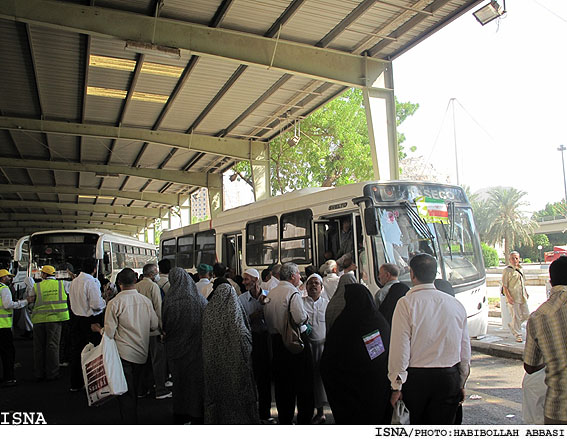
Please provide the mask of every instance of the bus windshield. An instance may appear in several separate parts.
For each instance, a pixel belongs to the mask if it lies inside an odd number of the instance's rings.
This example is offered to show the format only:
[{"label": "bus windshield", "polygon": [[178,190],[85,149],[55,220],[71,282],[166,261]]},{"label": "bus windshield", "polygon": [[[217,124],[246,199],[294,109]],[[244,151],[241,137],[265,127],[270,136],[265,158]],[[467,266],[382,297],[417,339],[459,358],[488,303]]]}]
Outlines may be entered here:
[{"label": "bus windshield", "polygon": [[76,273],[81,269],[85,260],[89,258],[95,258],[96,254],[96,246],[98,239],[98,234],[80,233],[76,233],[65,233],[43,234],[31,237],[31,266],[32,272],[39,270],[44,265],[50,265],[55,267],[56,271],[61,272],[68,270]]},{"label": "bus windshield", "polygon": [[380,236],[373,236],[374,248],[378,255],[377,261],[381,263],[388,262],[396,264],[400,269],[399,279],[411,285],[408,262],[413,256],[420,253],[426,253],[435,256],[439,263],[437,278],[443,278],[449,281],[454,287],[482,279],[485,275],[482,263],[480,247],[474,229],[471,210],[467,208],[453,207],[453,226],[437,223],[426,223],[417,217],[412,208],[407,206],[389,207],[376,207],[380,228]]}]

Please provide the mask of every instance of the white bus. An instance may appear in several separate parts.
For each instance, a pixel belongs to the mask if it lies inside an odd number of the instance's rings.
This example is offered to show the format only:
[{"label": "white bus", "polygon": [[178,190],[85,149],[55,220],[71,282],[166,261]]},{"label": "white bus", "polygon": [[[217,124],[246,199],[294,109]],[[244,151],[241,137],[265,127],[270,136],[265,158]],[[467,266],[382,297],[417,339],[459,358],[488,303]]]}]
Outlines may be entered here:
[{"label": "white bus", "polygon": [[381,264],[388,262],[397,264],[401,269],[400,280],[411,286],[408,262],[415,253],[426,252],[435,256],[439,262],[438,277],[447,280],[452,284],[457,298],[467,309],[470,336],[486,334],[488,322],[485,272],[480,244],[468,199],[460,187],[442,184],[402,181],[353,183],[337,188],[316,188],[304,189],[222,212],[215,219],[163,232],[160,239],[160,257],[170,259],[173,265],[192,271],[201,263],[213,264],[219,260],[240,274],[249,266],[260,270],[276,263],[295,262],[303,268],[312,264],[318,268],[329,258],[338,258],[342,225],[347,218],[351,221],[353,238],[351,252],[357,266],[357,277],[374,293],[379,289],[378,270]]},{"label": "white bus", "polygon": [[96,258],[98,262],[98,279],[107,278],[114,282],[117,273],[122,269],[128,267],[140,273],[145,263],[157,263],[157,246],[137,240],[133,238],[104,230],[92,229],[94,230],[57,230],[32,233],[29,237],[29,262],[26,273],[36,279],[40,279],[40,270],[43,265],[51,265],[55,267],[57,279],[70,279],[68,270],[76,274],[80,270],[84,261],[89,258]]}]

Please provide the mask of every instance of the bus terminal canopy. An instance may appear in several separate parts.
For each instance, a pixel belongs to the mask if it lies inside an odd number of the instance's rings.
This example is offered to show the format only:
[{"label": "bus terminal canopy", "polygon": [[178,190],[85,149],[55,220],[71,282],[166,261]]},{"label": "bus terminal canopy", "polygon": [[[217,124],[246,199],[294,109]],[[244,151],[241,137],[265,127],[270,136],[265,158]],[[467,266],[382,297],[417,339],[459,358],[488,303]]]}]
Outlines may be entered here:
[{"label": "bus terminal canopy", "polygon": [[222,210],[222,173],[239,160],[251,161],[257,200],[269,195],[269,141],[351,86],[392,98],[391,61],[474,6],[480,0],[189,0],[96,0],[68,1],[42,0],[0,0],[0,238],[24,232],[58,228],[100,227],[135,234],[174,207],[185,204],[190,194],[201,187],[208,187],[213,213]]}]

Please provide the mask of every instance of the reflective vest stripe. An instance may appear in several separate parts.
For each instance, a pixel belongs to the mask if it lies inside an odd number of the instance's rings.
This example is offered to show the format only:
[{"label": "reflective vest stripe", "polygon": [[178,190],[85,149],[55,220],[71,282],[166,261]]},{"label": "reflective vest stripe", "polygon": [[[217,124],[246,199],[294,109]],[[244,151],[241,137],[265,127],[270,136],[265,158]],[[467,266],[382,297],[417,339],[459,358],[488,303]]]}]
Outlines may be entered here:
[{"label": "reflective vest stripe", "polygon": [[[67,297],[63,287],[63,282],[52,279],[47,279],[33,286],[36,294],[36,300],[32,315],[32,323],[39,323],[65,321],[69,319],[69,315],[67,303]],[[57,293],[57,300],[47,301],[44,297],[53,298],[54,293]],[[44,286],[44,291],[42,294],[42,283]],[[58,288],[53,285],[57,282]],[[46,292],[49,294],[46,296]]]},{"label": "reflective vest stripe", "polygon": [[[0,328],[11,328],[12,326],[12,310],[10,309],[5,309],[3,308],[1,298],[0,299]],[[4,288],[8,289],[10,288],[6,285],[0,282],[0,290],[1,292]]]}]

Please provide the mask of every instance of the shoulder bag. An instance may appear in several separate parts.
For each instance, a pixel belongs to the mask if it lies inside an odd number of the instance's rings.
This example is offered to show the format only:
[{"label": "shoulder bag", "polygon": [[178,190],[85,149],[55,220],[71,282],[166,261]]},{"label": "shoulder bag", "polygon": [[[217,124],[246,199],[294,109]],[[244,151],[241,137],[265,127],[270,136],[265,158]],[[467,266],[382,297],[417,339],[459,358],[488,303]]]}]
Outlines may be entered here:
[{"label": "shoulder bag", "polygon": [[304,348],[304,343],[302,340],[298,325],[296,325],[292,317],[290,309],[292,300],[294,296],[299,293],[296,292],[290,297],[288,305],[287,318],[284,323],[283,335],[282,336],[283,343],[287,350],[293,354],[298,354],[302,352]]}]

